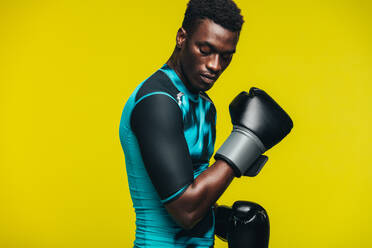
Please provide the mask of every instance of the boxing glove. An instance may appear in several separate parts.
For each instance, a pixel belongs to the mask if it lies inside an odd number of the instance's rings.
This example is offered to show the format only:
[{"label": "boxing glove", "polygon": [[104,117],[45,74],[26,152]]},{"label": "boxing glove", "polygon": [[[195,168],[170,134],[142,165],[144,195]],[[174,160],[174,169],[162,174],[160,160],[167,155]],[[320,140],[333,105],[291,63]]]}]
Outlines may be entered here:
[{"label": "boxing glove", "polygon": [[270,228],[269,219],[266,211],[263,207],[256,203],[248,201],[236,201],[231,207],[220,205],[215,208],[215,233],[217,237],[226,242],[228,242],[228,247],[235,248],[247,247],[262,248],[267,248],[269,243]]},{"label": "boxing glove", "polygon": [[233,127],[231,134],[215,154],[215,159],[221,159],[226,161],[233,169],[237,177],[243,175],[254,176],[258,174],[262,167],[267,162],[267,157],[261,154],[268,150],[278,143],[290,132],[293,127],[293,122],[287,113],[264,91],[253,86],[248,93],[244,91],[239,94],[229,105],[229,110]]},{"label": "boxing glove", "polygon": [[228,248],[243,247],[267,248],[269,244],[270,227],[269,220],[267,213],[263,207],[256,203],[247,201],[238,201],[233,204],[232,208],[232,212],[231,223],[229,227],[227,232]]}]

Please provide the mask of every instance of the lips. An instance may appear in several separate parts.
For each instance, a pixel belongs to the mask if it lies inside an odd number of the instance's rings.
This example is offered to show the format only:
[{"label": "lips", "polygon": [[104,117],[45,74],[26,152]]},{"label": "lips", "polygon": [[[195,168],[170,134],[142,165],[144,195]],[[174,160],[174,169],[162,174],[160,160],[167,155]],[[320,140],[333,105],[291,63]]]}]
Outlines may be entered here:
[{"label": "lips", "polygon": [[201,78],[205,83],[210,84],[214,83],[217,79],[217,77],[215,76],[213,76],[205,74],[200,74]]}]

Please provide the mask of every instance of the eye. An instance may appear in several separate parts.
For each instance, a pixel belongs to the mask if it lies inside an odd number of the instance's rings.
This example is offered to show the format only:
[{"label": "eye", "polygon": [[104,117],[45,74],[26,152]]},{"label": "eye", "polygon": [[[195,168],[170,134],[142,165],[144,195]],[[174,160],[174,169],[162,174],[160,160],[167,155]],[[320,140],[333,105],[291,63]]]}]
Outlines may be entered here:
[{"label": "eye", "polygon": [[211,51],[210,47],[206,46],[201,46],[200,45],[199,50],[203,55],[208,55],[212,52]]}]

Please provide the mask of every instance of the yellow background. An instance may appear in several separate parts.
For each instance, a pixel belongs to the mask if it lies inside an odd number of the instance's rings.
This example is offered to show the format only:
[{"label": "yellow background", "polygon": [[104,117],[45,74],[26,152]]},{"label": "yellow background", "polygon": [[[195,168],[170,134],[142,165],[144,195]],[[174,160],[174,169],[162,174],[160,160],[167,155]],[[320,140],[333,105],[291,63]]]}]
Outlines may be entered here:
[{"label": "yellow background", "polygon": [[[161,66],[170,55],[174,46],[177,29],[181,24],[187,1],[138,1],[18,1],[0,2],[0,248],[131,247],[134,239],[135,219],[127,183],[123,153],[119,142],[118,129],[122,108],[134,87]],[[372,174],[371,163],[372,85],[372,4],[368,1],[248,1],[238,0],[245,20],[236,54],[230,66],[209,93],[217,108],[218,114],[216,148],[220,146],[232,129],[227,106],[236,94],[253,86],[265,89],[294,119],[294,129],[285,140],[268,152],[269,162],[256,178],[235,179],[218,203],[230,205],[236,200],[249,200],[259,203],[268,211],[271,225],[270,248],[338,247],[372,247]],[[216,239],[216,247],[228,247],[221,241]]]}]

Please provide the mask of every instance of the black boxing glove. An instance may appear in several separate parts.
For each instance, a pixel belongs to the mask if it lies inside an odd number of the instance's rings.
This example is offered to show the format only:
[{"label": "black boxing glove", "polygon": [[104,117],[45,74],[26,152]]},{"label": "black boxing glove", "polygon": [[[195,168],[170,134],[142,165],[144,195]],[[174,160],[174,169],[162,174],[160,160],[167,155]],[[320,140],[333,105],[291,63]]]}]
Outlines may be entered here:
[{"label": "black boxing glove", "polygon": [[215,154],[215,159],[221,159],[226,161],[233,169],[237,177],[244,175],[253,176],[257,175],[267,160],[267,157],[261,154],[280,142],[290,131],[293,127],[293,122],[287,113],[264,91],[253,86],[248,93],[244,91],[239,94],[229,105],[229,109],[233,127],[232,132],[228,138]]},{"label": "black boxing glove", "polygon": [[269,244],[270,227],[269,220],[266,210],[263,207],[256,203],[247,201],[238,201],[233,204],[232,208],[232,212],[231,223],[228,229],[227,236],[228,244],[229,248],[241,247],[267,248]]},{"label": "black boxing glove", "polygon": [[215,233],[217,237],[226,242],[228,242],[228,247],[234,248],[241,247],[267,248],[269,243],[270,227],[268,215],[266,211],[263,207],[256,203],[248,201],[236,201],[231,207],[220,205],[215,208]]}]

